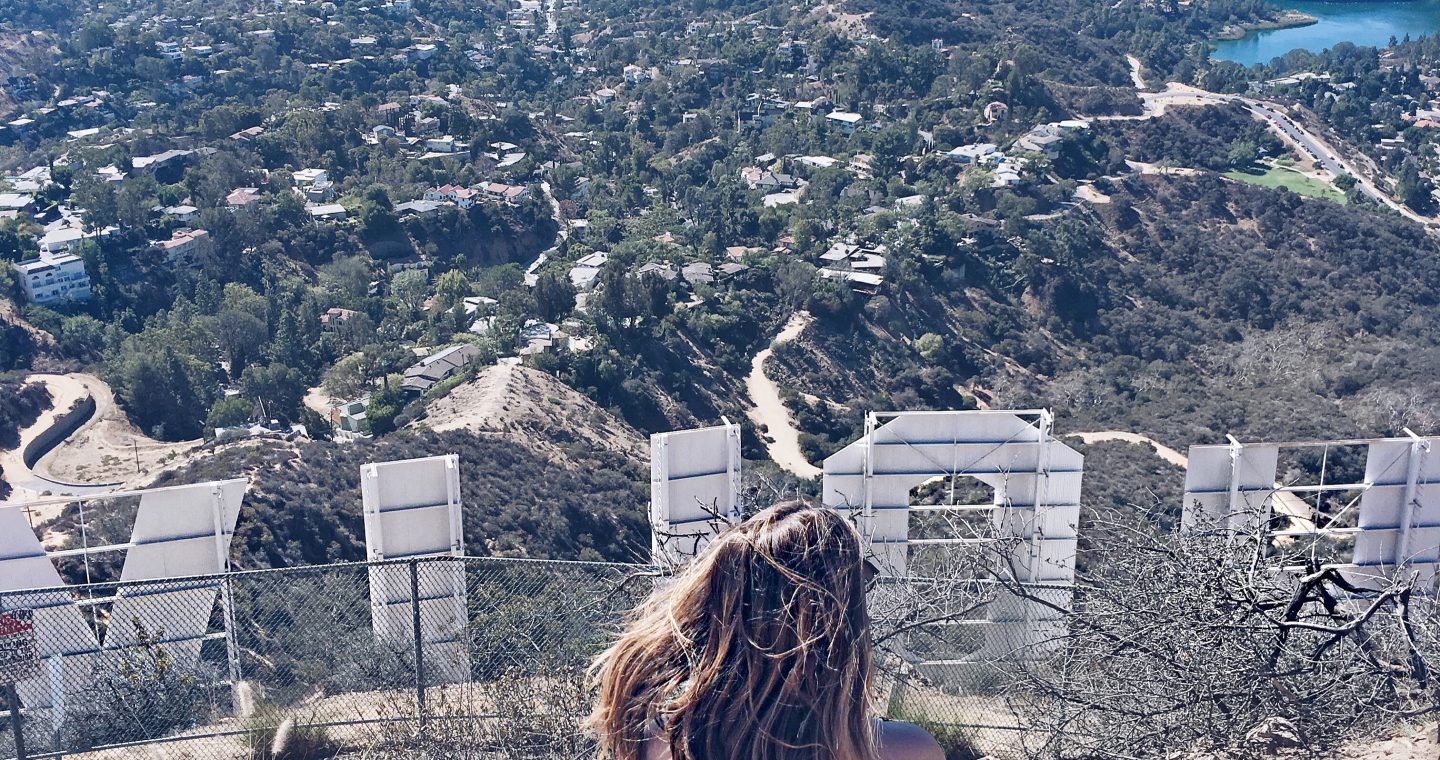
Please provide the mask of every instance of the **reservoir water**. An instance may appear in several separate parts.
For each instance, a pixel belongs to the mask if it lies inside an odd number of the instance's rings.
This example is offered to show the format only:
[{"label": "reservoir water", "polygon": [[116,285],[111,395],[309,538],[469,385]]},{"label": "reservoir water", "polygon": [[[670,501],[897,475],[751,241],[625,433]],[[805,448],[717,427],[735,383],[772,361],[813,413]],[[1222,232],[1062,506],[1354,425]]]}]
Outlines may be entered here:
[{"label": "reservoir water", "polygon": [[1213,58],[1232,61],[1248,66],[1257,63],[1266,63],[1297,48],[1317,53],[1340,42],[1349,42],[1363,46],[1385,47],[1392,36],[1402,40],[1407,33],[1413,38],[1440,32],[1440,0],[1328,2],[1282,2],[1276,4],[1283,8],[1297,10],[1319,19],[1318,23],[1303,27],[1252,32],[1241,39],[1217,41]]}]

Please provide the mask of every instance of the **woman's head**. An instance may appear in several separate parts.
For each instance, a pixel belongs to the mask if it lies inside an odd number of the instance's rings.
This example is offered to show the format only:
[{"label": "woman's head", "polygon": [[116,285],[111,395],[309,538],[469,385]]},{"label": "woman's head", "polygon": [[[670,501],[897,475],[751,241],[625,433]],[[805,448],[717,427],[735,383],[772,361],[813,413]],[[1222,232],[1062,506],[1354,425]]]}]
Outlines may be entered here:
[{"label": "woman's head", "polygon": [[598,702],[587,724],[600,737],[602,752],[619,760],[635,760],[648,732],[669,745],[675,760],[780,760],[790,758],[869,760],[875,756],[868,701],[871,655],[865,599],[866,565],[858,533],[838,511],[789,501],[772,507],[718,536],[683,572],[642,606],[621,638],[596,661],[593,672],[599,688]]}]

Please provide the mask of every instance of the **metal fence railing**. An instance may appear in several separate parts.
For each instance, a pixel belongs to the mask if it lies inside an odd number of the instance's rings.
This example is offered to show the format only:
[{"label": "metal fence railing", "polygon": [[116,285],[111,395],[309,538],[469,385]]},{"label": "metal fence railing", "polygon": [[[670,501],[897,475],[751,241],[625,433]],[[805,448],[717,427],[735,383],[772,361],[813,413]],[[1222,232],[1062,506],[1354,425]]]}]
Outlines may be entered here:
[{"label": "metal fence railing", "polygon": [[[434,558],[257,571],[155,582],[107,583],[0,594],[0,610],[45,609],[53,624],[40,627],[41,675],[20,684],[26,758],[163,756],[223,760],[275,760],[329,757],[583,757],[591,747],[576,725],[590,705],[583,668],[618,629],[624,613],[650,592],[659,571],[651,566],[475,558]],[[1003,696],[998,670],[1040,625],[1001,591],[974,585],[922,587],[910,581],[881,583],[871,594],[879,651],[879,703],[891,716],[953,727],[976,749],[996,757],[1011,756],[1019,725]],[[0,759],[18,755],[9,720],[0,720]]]}]

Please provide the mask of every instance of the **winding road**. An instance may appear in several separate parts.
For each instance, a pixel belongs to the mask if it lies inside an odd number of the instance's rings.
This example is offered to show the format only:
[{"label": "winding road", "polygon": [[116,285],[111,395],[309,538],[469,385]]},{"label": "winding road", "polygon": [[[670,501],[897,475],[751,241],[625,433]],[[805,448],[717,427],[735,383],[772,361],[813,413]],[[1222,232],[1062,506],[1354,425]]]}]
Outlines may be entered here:
[{"label": "winding road", "polygon": [[[8,503],[29,501],[45,495],[92,496],[114,491],[153,475],[156,471],[177,461],[176,457],[201,444],[200,440],[169,443],[150,439],[134,427],[116,405],[113,391],[103,380],[88,373],[32,374],[25,381],[43,384],[51,395],[53,407],[19,432],[19,444],[16,448],[0,452],[0,466],[13,491]],[[90,418],[28,466],[25,461],[24,449],[48,430],[80,399],[93,398],[96,409]],[[31,519],[42,520],[53,516],[65,505],[57,503],[34,508]]]},{"label": "winding road", "polygon": [[1292,149],[1311,158],[1316,165],[1328,173],[1331,181],[1343,174],[1354,178],[1361,192],[1412,221],[1424,225],[1433,224],[1436,220],[1419,214],[1398,202],[1380,188],[1367,174],[1360,171],[1327,140],[1289,116],[1282,105],[1250,97],[1215,93],[1190,86],[1171,82],[1167,84],[1165,90],[1157,92],[1138,91],[1145,112],[1135,116],[1100,116],[1097,120],[1148,120],[1161,116],[1171,106],[1210,106],[1234,103],[1243,105],[1254,117],[1262,121]]},{"label": "winding road", "polygon": [[752,367],[745,384],[754,405],[748,414],[773,461],[782,468],[802,478],[813,478],[821,475],[821,470],[807,460],[799,444],[799,433],[789,411],[783,403],[778,386],[765,374],[764,365],[773,354],[774,347],[795,339],[814,321],[808,312],[796,312],[773,340],[770,346],[756,354],[752,361]]},{"label": "winding road", "polygon": [[48,469],[41,466],[44,456],[33,469],[25,463],[24,450],[43,433],[48,430],[79,401],[87,397],[109,397],[108,393],[100,394],[98,386],[104,386],[103,382],[89,375],[34,374],[26,378],[26,383],[41,383],[51,396],[52,407],[38,416],[34,422],[19,432],[19,443],[16,448],[0,452],[0,467],[5,478],[13,487],[12,500],[19,500],[37,497],[45,493],[61,495],[89,495],[114,490],[115,484],[86,485],[67,483],[48,476]]}]

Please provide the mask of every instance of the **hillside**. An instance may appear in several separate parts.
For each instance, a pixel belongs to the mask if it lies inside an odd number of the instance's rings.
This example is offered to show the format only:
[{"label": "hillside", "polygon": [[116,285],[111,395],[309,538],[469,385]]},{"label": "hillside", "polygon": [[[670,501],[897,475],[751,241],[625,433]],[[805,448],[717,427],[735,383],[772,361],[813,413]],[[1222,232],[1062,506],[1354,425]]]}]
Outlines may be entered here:
[{"label": "hillside", "polygon": [[[362,560],[365,555],[358,472],[363,463],[456,453],[460,456],[468,555],[624,561],[643,559],[649,546],[643,448],[637,433],[550,377],[534,370],[494,368],[442,404],[430,421],[443,430],[409,429],[379,440],[352,443],[251,441],[223,446],[193,463],[161,475],[153,485],[163,486],[243,476],[252,482],[238,526],[234,560],[238,568],[251,569]],[[76,515],[68,511],[53,528],[63,532],[71,527]],[[486,393],[494,393],[494,404],[483,403]],[[97,525],[91,524],[91,541],[96,541]],[[102,536],[100,540],[123,540],[124,536]],[[556,437],[569,430],[571,438]]]},{"label": "hillside", "polygon": [[536,369],[507,363],[487,367],[472,381],[458,387],[429,406],[424,417],[413,425],[439,432],[460,431],[497,434],[559,460],[567,460],[577,453],[590,450],[601,450],[638,463],[648,461],[648,444],[638,432],[554,377]]},{"label": "hillside", "polygon": [[[1432,378],[1440,362],[1440,335],[1429,318],[1440,282],[1440,246],[1419,227],[1402,220],[1203,175],[1189,178],[1144,176],[1117,183],[1114,202],[1094,211],[1084,207],[1011,238],[986,236],[925,277],[918,277],[859,308],[820,320],[799,339],[777,350],[770,374],[803,396],[792,402],[817,456],[850,436],[860,422],[857,412],[839,418],[829,405],[805,403],[803,393],[844,403],[853,409],[951,405],[961,389],[992,405],[1054,407],[1063,430],[1127,430],[1151,435],[1173,446],[1215,440],[1227,432],[1254,438],[1396,433],[1403,426],[1433,428],[1440,387]],[[943,349],[923,357],[913,345],[926,332],[943,336]]]}]

